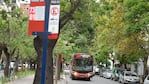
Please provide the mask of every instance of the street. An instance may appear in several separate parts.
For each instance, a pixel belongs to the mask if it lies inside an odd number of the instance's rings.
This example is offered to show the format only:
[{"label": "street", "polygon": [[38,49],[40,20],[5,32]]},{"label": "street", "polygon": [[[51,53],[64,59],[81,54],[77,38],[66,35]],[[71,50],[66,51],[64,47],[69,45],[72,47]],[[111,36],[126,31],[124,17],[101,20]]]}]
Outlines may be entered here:
[{"label": "street", "polygon": [[[119,83],[112,80],[103,78],[98,76],[99,75],[95,75],[92,79],[91,77],[91,81],[81,80],[71,80],[69,76],[70,75],[66,75],[66,77],[63,81],[62,79],[58,81],[58,84],[119,84]],[[11,82],[7,83],[8,84],[32,84],[33,82],[33,77],[35,76],[27,76],[27,77],[15,80]]]},{"label": "street", "polygon": [[69,76],[67,74],[66,78],[67,84],[120,84],[116,81],[115,81],[108,79],[103,78],[98,75],[95,75],[92,79],[91,77],[91,81],[81,80],[71,80]]}]

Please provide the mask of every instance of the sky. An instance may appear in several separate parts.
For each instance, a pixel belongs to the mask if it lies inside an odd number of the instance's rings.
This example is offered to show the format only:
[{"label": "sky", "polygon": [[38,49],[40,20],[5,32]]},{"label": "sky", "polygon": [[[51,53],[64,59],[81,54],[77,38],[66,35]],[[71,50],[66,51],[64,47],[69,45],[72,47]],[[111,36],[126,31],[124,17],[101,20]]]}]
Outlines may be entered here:
[{"label": "sky", "polygon": [[99,2],[101,0],[96,0],[96,2]]}]

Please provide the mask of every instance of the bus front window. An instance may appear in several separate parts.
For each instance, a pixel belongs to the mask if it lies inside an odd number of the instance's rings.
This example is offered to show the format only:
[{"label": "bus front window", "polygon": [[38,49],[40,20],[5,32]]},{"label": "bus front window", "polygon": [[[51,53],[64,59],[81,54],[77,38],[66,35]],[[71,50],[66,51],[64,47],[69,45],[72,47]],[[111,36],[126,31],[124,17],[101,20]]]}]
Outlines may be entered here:
[{"label": "bus front window", "polygon": [[89,58],[83,58],[79,59],[74,59],[73,62],[73,67],[72,65],[73,69],[73,70],[78,71],[92,71],[92,65],[93,67],[92,63],[93,61]]}]

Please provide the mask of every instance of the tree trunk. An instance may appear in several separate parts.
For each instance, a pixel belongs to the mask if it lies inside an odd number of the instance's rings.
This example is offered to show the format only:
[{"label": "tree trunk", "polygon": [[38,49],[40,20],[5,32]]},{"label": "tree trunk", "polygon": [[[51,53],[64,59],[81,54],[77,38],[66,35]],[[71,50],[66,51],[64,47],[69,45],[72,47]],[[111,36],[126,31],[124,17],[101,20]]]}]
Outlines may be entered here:
[{"label": "tree trunk", "polygon": [[60,76],[61,68],[61,55],[59,55],[58,54],[57,59],[56,63],[57,61],[56,66],[56,79],[59,80],[60,80]]},{"label": "tree trunk", "polygon": [[9,55],[8,50],[5,46],[4,51],[6,58],[6,64],[4,69],[4,73],[5,77],[9,77],[10,75],[10,68],[9,70],[10,62],[10,53]]},{"label": "tree trunk", "polygon": [[2,51],[3,49],[6,57],[6,64],[4,68],[4,75],[5,77],[9,77],[9,71],[10,59],[10,53],[9,55],[8,50],[4,44],[1,44],[0,47],[0,56],[1,58]]},{"label": "tree trunk", "polygon": [[5,46],[3,46],[4,53],[6,57],[6,65],[4,69],[4,73],[5,77],[9,77],[10,75],[10,67],[9,69],[10,65],[10,63],[11,55],[12,57],[16,49],[15,47],[12,51],[13,52],[8,52],[8,48]]},{"label": "tree trunk", "polygon": [[[48,45],[46,62],[47,62],[46,65],[46,76],[45,79],[46,77],[45,82],[47,84],[53,84],[53,59],[52,55],[53,49],[57,41],[58,40],[49,40],[47,45]],[[41,77],[42,63],[42,49],[43,39],[40,37],[38,36],[34,38],[34,46],[37,53],[37,67],[35,75],[33,84],[40,84],[41,82]]]},{"label": "tree trunk", "polygon": [[[148,75],[147,64],[148,56],[145,56],[144,59],[144,73],[142,74],[144,74],[142,79],[144,83],[144,81],[145,77]],[[143,84],[143,83],[142,83],[142,84]]]},{"label": "tree trunk", "polygon": [[15,61],[15,65],[14,72],[17,73],[18,72],[18,68],[19,60],[19,51],[18,53]]},{"label": "tree trunk", "polygon": [[2,46],[0,44],[0,58],[1,60],[2,50]]}]

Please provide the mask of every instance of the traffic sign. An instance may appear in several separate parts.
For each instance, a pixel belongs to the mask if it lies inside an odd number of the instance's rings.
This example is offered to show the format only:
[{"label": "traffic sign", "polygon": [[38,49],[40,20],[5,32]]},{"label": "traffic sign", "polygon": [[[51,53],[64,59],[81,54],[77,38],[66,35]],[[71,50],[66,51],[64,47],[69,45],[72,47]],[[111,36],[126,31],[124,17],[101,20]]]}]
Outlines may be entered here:
[{"label": "traffic sign", "polygon": [[28,30],[28,34],[31,35],[32,35],[33,32],[43,32],[44,30],[44,18],[45,12],[44,14],[45,10],[45,2],[31,2],[30,4],[29,15],[29,19]]},{"label": "traffic sign", "polygon": [[50,12],[52,16],[55,16],[59,14],[59,5],[51,7],[51,12]]},{"label": "traffic sign", "polygon": [[[52,32],[53,37],[55,34],[55,37],[58,37],[59,29],[59,21],[60,9],[60,5],[51,5],[50,8],[50,13],[49,17],[50,15],[49,20],[49,25],[48,32]],[[49,35],[49,37],[50,37],[50,36]]]},{"label": "traffic sign", "polygon": [[[33,35],[33,33],[35,34],[37,32],[43,32],[44,30],[44,25],[45,9],[45,2],[31,2],[30,7],[29,14],[29,18],[28,33],[29,35]],[[60,11],[60,7],[59,0],[54,0],[52,1],[56,3],[57,4],[53,4],[51,3],[50,7],[49,22],[48,32],[51,32],[51,35],[48,35],[48,39],[56,39],[58,38],[59,28],[59,21]]]}]

